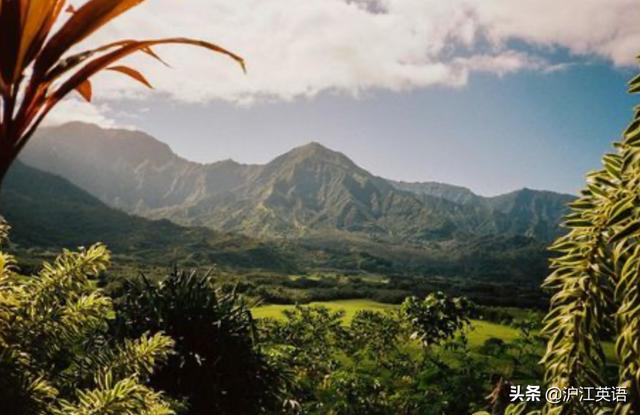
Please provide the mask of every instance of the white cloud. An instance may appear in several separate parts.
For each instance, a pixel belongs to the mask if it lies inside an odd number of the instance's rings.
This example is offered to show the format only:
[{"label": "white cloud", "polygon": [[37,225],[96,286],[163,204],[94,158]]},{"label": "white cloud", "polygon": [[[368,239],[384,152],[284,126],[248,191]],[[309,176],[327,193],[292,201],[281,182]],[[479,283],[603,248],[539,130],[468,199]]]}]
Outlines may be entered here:
[{"label": "white cloud", "polygon": [[633,64],[640,47],[640,27],[636,24],[640,18],[640,4],[635,0],[520,0],[516,1],[506,0],[473,0],[480,26],[494,43],[503,43],[511,39],[516,39],[542,46],[559,46],[567,48],[573,53],[582,55],[595,54],[610,60],[618,66]]},{"label": "white cloud", "polygon": [[95,124],[105,128],[122,127],[107,115],[110,111],[108,105],[96,105],[87,103],[73,97],[70,97],[60,102],[45,119],[43,123],[44,126],[51,126],[60,125],[72,121],[80,121]]},{"label": "white cloud", "polygon": [[[544,50],[561,46],[576,55],[600,56],[617,65],[630,65],[640,45],[640,7],[635,0],[278,0],[193,0],[178,2],[174,0],[153,0],[145,3],[98,34],[88,43],[95,43],[116,38],[141,38],[183,35],[214,41],[245,56],[250,70],[246,76],[230,61],[190,47],[164,47],[157,50],[175,69],[168,69],[147,57],[132,58],[131,63],[145,73],[156,87],[156,92],[184,101],[204,101],[216,99],[244,102],[260,99],[291,99],[330,90],[354,94],[371,89],[404,90],[440,85],[462,87],[474,71],[492,72],[500,75],[523,70],[549,70],[558,67],[546,60]],[[141,87],[133,87],[130,80],[117,74],[101,75],[95,87],[95,95],[110,98],[147,96],[148,92]],[[513,49],[509,40],[517,40],[535,46],[528,51]]]},{"label": "white cloud", "polygon": [[497,54],[487,54],[473,55],[469,57],[462,57],[454,59],[452,65],[459,67],[462,72],[472,71],[493,73],[500,76],[526,69],[542,69],[553,68],[544,60],[521,52],[508,50]]}]

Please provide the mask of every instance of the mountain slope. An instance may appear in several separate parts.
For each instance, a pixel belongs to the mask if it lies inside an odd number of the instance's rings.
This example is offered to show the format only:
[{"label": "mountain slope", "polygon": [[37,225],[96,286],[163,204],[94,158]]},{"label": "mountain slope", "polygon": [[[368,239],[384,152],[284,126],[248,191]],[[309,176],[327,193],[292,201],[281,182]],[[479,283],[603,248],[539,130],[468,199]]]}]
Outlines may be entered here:
[{"label": "mountain slope", "polygon": [[315,142],[288,152],[265,165],[248,181],[231,192],[217,194],[185,206],[153,213],[159,217],[167,217],[182,223],[194,224],[264,236],[274,235],[305,236],[316,231],[335,231],[354,232],[392,239],[415,240],[448,238],[455,228],[445,210],[427,206],[411,193],[397,191],[386,181],[376,177],[357,166],[344,155],[327,149]]},{"label": "mountain slope", "polygon": [[202,228],[184,228],[166,220],[154,221],[129,215],[109,207],[63,178],[17,163],[11,169],[4,183],[0,198],[0,212],[12,226],[11,241],[21,246],[58,249],[89,245],[98,241],[105,242],[113,252],[141,262],[167,265],[172,261],[179,260],[185,265],[205,264],[210,265],[214,263],[236,267],[282,269],[292,267],[278,248],[248,238],[218,233]]},{"label": "mountain slope", "polygon": [[546,241],[553,239],[559,235],[560,231],[557,226],[567,213],[569,203],[575,200],[574,196],[545,191],[526,189],[487,199],[487,203],[492,210],[493,214],[494,229],[496,233],[520,234]]},{"label": "mountain slope", "polygon": [[494,197],[483,197],[475,194],[467,188],[434,182],[414,183],[390,182],[399,189],[410,191],[422,197],[440,197],[462,205],[466,208],[468,215],[476,218],[476,233],[483,234],[500,234],[528,236],[543,241],[549,241],[557,237],[563,231],[557,226],[568,211],[567,207],[570,202],[574,200],[574,196],[547,191],[532,190],[527,188]]},{"label": "mountain slope", "polygon": [[104,129],[91,124],[75,122],[56,127],[41,129],[32,140],[21,156],[21,160],[29,165],[64,177],[109,205],[131,213],[143,213],[156,209],[188,203],[216,193],[231,189],[245,181],[255,168],[240,165],[230,161],[204,165],[188,161],[174,154],[167,145],[142,132],[117,129]]},{"label": "mountain slope", "polygon": [[235,273],[244,271],[263,270],[279,273],[317,272],[322,271],[350,274],[363,272],[383,273],[389,275],[432,275],[444,277],[459,277],[481,281],[508,281],[534,285],[546,272],[546,253],[542,244],[527,237],[490,237],[423,247],[377,242],[366,238],[358,239],[352,234],[316,234],[312,237],[281,244],[257,241],[250,238],[219,233],[203,228],[184,228],[165,220],[153,221],[129,215],[108,207],[92,196],[61,178],[18,163],[13,167],[4,184],[0,199],[0,213],[12,224],[11,239],[28,262],[34,262],[34,253],[89,245],[99,241],[104,241],[114,253],[118,265],[132,264],[138,269],[148,265],[165,266],[174,261],[184,266],[209,266],[216,264]]},{"label": "mountain slope", "polygon": [[486,198],[476,195],[468,189],[440,183],[406,183],[389,181],[375,176],[361,168],[344,155],[314,143],[294,149],[264,165],[244,165],[229,161],[207,164],[194,163],[177,156],[166,145],[143,133],[124,130],[107,130],[83,123],[72,123],[60,127],[43,129],[23,153],[22,160],[28,164],[62,176],[110,206],[153,219],[168,219],[183,225],[198,226],[262,237],[307,238],[317,234],[356,234],[370,239],[390,242],[423,244],[432,241],[459,240],[490,235],[527,236],[548,242],[560,232],[557,225],[566,210],[565,206],[572,196],[525,190],[493,198]]},{"label": "mountain slope", "polygon": [[474,204],[480,202],[482,197],[477,195],[467,188],[438,182],[410,182],[396,181],[388,180],[392,185],[398,189],[408,191],[418,195],[427,195],[442,198],[458,204]]}]

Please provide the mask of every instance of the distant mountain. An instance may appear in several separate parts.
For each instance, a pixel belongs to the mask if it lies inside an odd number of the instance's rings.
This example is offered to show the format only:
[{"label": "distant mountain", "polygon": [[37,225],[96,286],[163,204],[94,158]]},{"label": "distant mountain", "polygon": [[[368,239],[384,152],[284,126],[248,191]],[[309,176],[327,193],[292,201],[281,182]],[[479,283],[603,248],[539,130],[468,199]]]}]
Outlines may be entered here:
[{"label": "distant mountain", "polygon": [[248,180],[231,191],[219,192],[192,203],[148,213],[155,217],[167,217],[180,223],[202,225],[213,228],[246,233],[251,235],[300,237],[309,235],[315,232],[338,231],[363,234],[392,240],[413,241],[450,238],[456,227],[448,208],[427,205],[411,193],[398,191],[385,180],[374,176],[357,166],[343,154],[331,151],[315,142],[293,150],[254,171]]},{"label": "distant mountain", "polygon": [[346,156],[315,143],[294,149],[264,165],[244,165],[229,161],[207,164],[194,163],[177,156],[166,145],[143,133],[124,130],[107,130],[88,124],[72,123],[54,128],[42,129],[23,153],[22,160],[27,164],[62,176],[112,207],[154,219],[167,219],[183,225],[204,226],[221,231],[240,232],[251,236],[295,238],[331,234],[338,238],[341,233],[355,235],[377,241],[422,244],[432,241],[461,240],[489,235],[526,236],[547,242],[559,233],[558,224],[572,196],[526,190],[493,198],[483,198],[464,188],[438,183],[399,183],[377,177],[356,165]]},{"label": "distant mountain", "polygon": [[566,214],[568,204],[575,200],[574,196],[546,191],[542,191],[527,189],[522,190],[486,199],[487,204],[492,208],[495,233],[523,235],[546,241],[553,239],[559,235],[560,231],[558,225]]},{"label": "distant mountain", "polygon": [[476,218],[476,233],[483,234],[500,234],[528,236],[543,241],[550,241],[559,235],[561,231],[558,225],[566,214],[568,204],[576,198],[574,196],[547,191],[523,189],[495,197],[485,197],[477,195],[467,188],[435,182],[411,183],[390,181],[396,188],[412,192],[423,197],[439,197],[457,203],[466,207],[469,215]]},{"label": "distant mountain", "polygon": [[396,181],[388,180],[392,185],[399,189],[411,192],[420,195],[425,195],[437,197],[445,199],[455,203],[464,205],[477,203],[483,198],[473,193],[469,188],[436,182],[410,182]]},{"label": "distant mountain", "polygon": [[145,213],[151,210],[193,202],[209,195],[231,189],[243,182],[254,169],[249,166],[242,166],[233,162],[222,162],[204,165],[188,161],[175,155],[167,145],[141,132],[125,130],[103,129],[91,124],[79,123],[70,123],[59,127],[40,130],[23,153],[22,160],[27,164],[64,177],[109,205],[133,213]]},{"label": "distant mountain", "polygon": [[543,244],[530,238],[501,236],[477,238],[420,247],[376,241],[356,233],[338,232],[315,233],[308,238],[286,242],[261,241],[248,237],[218,232],[205,228],[186,228],[165,220],[154,221],[130,215],[107,206],[99,200],[60,177],[17,163],[12,168],[4,183],[0,198],[0,212],[12,226],[11,240],[17,253],[23,252],[25,260],[36,263],[34,253],[58,252],[63,248],[89,245],[98,241],[105,242],[114,253],[119,265],[131,264],[137,269],[146,265],[166,266],[175,261],[183,266],[210,266],[215,264],[233,271],[261,270],[278,273],[329,271],[347,273],[371,272],[398,275],[431,275],[464,277],[481,281],[509,281],[530,284],[539,280],[546,272],[546,255]]},{"label": "distant mountain", "polygon": [[184,265],[211,264],[243,268],[263,268],[281,270],[293,268],[279,247],[245,237],[215,232],[205,228],[185,228],[166,220],[154,221],[133,216],[111,208],[63,178],[29,167],[21,163],[15,163],[4,182],[0,196],[0,214],[4,216],[12,227],[10,238],[12,242],[29,249],[34,247],[57,250],[77,246],[88,246],[98,241],[105,242],[114,253],[122,257],[148,264],[168,265],[173,261],[179,261]]}]

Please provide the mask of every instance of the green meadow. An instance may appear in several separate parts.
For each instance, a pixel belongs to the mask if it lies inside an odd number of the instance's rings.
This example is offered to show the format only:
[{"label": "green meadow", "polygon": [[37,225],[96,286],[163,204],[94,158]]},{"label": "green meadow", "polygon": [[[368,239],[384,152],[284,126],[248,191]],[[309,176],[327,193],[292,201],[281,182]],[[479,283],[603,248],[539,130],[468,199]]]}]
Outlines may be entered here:
[{"label": "green meadow", "polygon": [[[355,299],[351,300],[345,300],[325,301],[313,302],[303,305],[308,306],[322,306],[334,311],[344,311],[345,315],[344,319],[345,323],[349,323],[358,311],[362,310],[381,311],[391,310],[397,306],[382,303],[371,300],[361,299]],[[295,306],[291,305],[278,305],[272,304],[256,307],[252,309],[252,314],[254,318],[271,318],[278,319],[283,318],[282,312]]]},{"label": "green meadow", "polygon": [[[488,338],[499,338],[506,342],[514,341],[518,336],[517,329],[504,325],[478,320],[472,320],[471,329],[468,334],[469,343],[473,347],[480,347]],[[397,306],[364,299],[354,299],[352,300],[340,300],[321,302],[312,302],[304,306],[322,306],[334,311],[338,311],[342,310],[345,313],[344,320],[347,325],[359,310],[379,311],[383,312],[396,308]],[[266,318],[271,318],[278,319],[283,318],[282,312],[295,306],[291,305],[278,305],[271,304],[256,307],[252,309],[252,314],[255,319]]]},{"label": "green meadow", "polygon": [[[519,334],[517,329],[508,325],[479,320],[471,320],[471,325],[468,335],[469,345],[474,349],[481,347],[489,338],[497,338],[503,340],[506,344],[517,339]],[[305,306],[323,306],[333,311],[343,310],[345,314],[344,319],[345,324],[349,323],[358,311],[362,310],[381,311],[381,312],[391,310],[398,306],[365,299],[353,299],[349,300],[321,301],[305,304]],[[283,311],[295,307],[292,305],[280,305],[270,304],[252,308],[252,314],[255,319],[268,318],[280,319],[283,318]],[[607,342],[603,345],[606,358],[610,362],[618,361],[615,355],[615,347],[611,342]],[[521,309],[505,308],[511,312],[518,318],[526,316],[526,311]],[[543,353],[542,346],[538,352]]]}]

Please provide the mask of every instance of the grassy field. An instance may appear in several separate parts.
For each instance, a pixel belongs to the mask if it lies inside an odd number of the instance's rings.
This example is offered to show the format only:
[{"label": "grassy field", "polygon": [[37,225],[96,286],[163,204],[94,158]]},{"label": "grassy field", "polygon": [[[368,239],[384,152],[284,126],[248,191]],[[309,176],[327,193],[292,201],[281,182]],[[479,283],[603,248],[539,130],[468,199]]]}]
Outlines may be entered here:
[{"label": "grassy field", "polygon": [[[488,339],[492,337],[500,338],[506,342],[514,340],[518,334],[517,330],[508,326],[477,320],[472,320],[472,328],[468,335],[471,347],[479,347]],[[383,311],[392,309],[397,306],[377,302],[369,300],[358,299],[356,300],[341,300],[326,302],[314,302],[307,305],[314,306],[323,306],[328,308],[333,311],[343,310],[345,313],[345,323],[349,323],[358,310],[362,310]],[[290,305],[267,305],[258,307],[252,309],[253,318],[273,318],[277,319],[282,318],[282,311],[294,307]]]},{"label": "grassy field", "polygon": [[[358,299],[354,300],[339,300],[327,302],[312,302],[304,306],[323,306],[328,308],[333,311],[343,310],[345,313],[345,323],[349,323],[357,312],[360,310],[385,311],[393,308],[396,306],[363,299]],[[277,319],[282,318],[282,311],[295,307],[291,305],[266,305],[252,309],[253,318],[272,318]]]},{"label": "grassy field", "polygon": [[[467,335],[470,348],[474,354],[482,359],[489,359],[486,361],[500,373],[511,373],[512,380],[525,384],[534,384],[540,380],[528,371],[512,373],[514,363],[510,357],[504,355],[500,357],[486,354],[482,347],[489,338],[498,338],[508,344],[516,340],[519,335],[519,331],[511,326],[478,320],[472,320],[470,329]],[[363,310],[381,311],[392,310],[398,306],[367,300],[359,299],[357,300],[340,300],[324,302],[314,302],[307,305],[326,307],[333,311],[343,310],[345,313],[344,322],[349,323],[358,311]],[[266,305],[252,309],[253,317],[258,318],[271,318],[278,319],[283,318],[282,311],[295,307],[291,305]],[[604,350],[609,364],[615,364],[616,360],[612,343],[604,343]],[[517,318],[526,318],[529,312],[525,310],[513,309],[508,309],[509,314]],[[444,356],[447,361],[455,365],[457,357],[451,352],[445,352]],[[419,348],[418,344],[407,345],[408,349],[418,352]],[[537,349],[540,358],[544,352],[544,346],[540,345]]]},{"label": "grassy field", "polygon": [[508,326],[484,321],[472,320],[472,328],[468,335],[469,343],[472,347],[478,347],[483,345],[486,340],[492,337],[501,339],[506,342],[514,341],[518,336],[518,330]]},{"label": "grassy field", "polygon": [[[510,326],[484,321],[476,320],[472,320],[471,329],[468,335],[469,343],[472,348],[477,348],[483,345],[486,340],[492,337],[501,339],[507,343],[515,340],[518,336],[518,330]],[[313,302],[306,305],[319,306],[324,306],[334,311],[343,310],[345,313],[345,323],[349,323],[358,310],[384,311],[393,309],[398,306],[386,304],[364,299],[355,299],[353,300],[340,300],[324,302]],[[273,318],[277,319],[282,318],[282,311],[295,306],[289,305],[266,305],[253,308],[252,311],[254,318]],[[611,363],[616,361],[615,353],[613,344],[607,342],[603,344],[606,357]],[[523,317],[526,315],[526,311],[519,310]],[[542,354],[543,349],[539,350]]]}]

